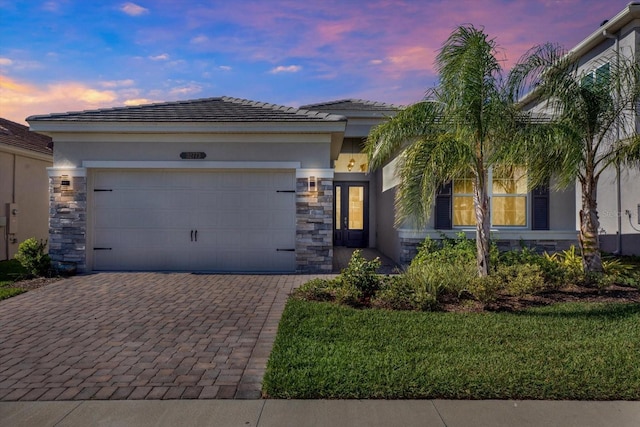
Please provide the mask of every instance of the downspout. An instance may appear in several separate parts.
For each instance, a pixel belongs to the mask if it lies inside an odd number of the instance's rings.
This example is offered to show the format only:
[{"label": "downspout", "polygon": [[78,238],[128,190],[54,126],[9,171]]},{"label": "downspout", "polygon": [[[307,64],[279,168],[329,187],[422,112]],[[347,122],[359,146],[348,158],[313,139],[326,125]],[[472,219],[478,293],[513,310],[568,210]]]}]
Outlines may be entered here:
[{"label": "downspout", "polygon": [[[617,228],[616,249],[614,253],[616,255],[622,255],[622,219],[621,196],[621,177],[620,162],[617,161],[615,165],[616,169],[616,191],[617,213]],[[616,69],[619,69],[619,36],[610,34],[606,29],[601,32],[605,38],[614,40],[614,46],[616,57]],[[620,128],[619,124],[616,124],[616,140],[620,141]],[[619,88],[617,88],[618,93],[616,95],[620,98]]]}]

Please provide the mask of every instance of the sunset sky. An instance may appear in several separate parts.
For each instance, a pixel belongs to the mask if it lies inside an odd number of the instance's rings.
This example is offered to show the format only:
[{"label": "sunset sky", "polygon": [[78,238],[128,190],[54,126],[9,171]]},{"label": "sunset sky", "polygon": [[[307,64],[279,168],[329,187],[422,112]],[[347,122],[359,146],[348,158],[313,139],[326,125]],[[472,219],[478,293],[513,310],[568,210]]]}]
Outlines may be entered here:
[{"label": "sunset sky", "polygon": [[530,47],[549,41],[570,48],[596,30],[603,20],[611,18],[623,9],[629,0],[265,0],[137,0],[130,2],[98,0],[0,0],[0,116],[22,123],[28,115],[220,96],[224,95],[291,106],[347,98],[358,98],[402,104],[418,101],[427,89],[438,84],[433,62],[440,46],[455,27],[467,23],[482,27],[501,47],[500,55],[506,70]]}]

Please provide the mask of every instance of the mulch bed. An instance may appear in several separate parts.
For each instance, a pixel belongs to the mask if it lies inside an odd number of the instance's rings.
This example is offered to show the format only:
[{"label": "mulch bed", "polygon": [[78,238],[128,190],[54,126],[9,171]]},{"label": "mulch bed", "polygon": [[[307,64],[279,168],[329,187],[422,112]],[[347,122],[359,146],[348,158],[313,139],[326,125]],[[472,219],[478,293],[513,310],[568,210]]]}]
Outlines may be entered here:
[{"label": "mulch bed", "polygon": [[39,277],[37,278],[29,279],[17,281],[12,284],[11,287],[20,288],[29,291],[37,289],[45,286],[52,283],[58,282],[65,279],[62,277]]},{"label": "mulch bed", "polygon": [[440,305],[441,310],[448,312],[480,312],[484,311],[513,312],[519,311],[529,308],[567,302],[612,303],[640,303],[640,289],[627,286],[613,285],[603,289],[581,286],[569,286],[560,290],[546,291],[533,295],[518,297],[507,295],[501,295],[493,302],[485,304],[469,299],[446,298]]}]

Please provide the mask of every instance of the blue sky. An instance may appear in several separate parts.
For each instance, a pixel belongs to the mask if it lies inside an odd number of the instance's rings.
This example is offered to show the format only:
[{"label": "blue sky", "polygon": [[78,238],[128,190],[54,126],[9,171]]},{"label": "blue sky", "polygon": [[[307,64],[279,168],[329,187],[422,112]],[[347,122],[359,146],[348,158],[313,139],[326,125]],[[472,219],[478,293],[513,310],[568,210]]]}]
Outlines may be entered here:
[{"label": "blue sky", "polygon": [[0,0],[0,116],[20,122],[30,115],[226,95],[292,106],[345,98],[358,98],[402,104],[418,101],[427,89],[437,84],[433,61],[442,43],[456,26],[466,23],[482,26],[500,46],[504,66],[507,70],[529,47],[546,42],[556,42],[570,48],[596,30],[602,21],[612,17],[625,7],[627,0],[421,0],[200,0],[158,0],[114,1],[58,0],[42,1]]}]

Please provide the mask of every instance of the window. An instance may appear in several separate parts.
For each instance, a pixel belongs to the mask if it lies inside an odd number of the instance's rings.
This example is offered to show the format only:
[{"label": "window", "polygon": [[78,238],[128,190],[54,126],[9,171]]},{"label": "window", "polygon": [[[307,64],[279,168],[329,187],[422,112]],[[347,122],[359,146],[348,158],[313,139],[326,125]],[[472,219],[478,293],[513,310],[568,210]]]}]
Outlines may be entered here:
[{"label": "window", "polygon": [[[527,225],[528,196],[526,170],[518,167],[506,167],[491,171],[488,176],[491,183],[488,190],[491,204],[491,224],[495,226],[516,227],[523,227]],[[475,226],[475,211],[473,203],[473,179],[472,174],[453,181],[453,201],[452,206],[454,227]]]},{"label": "window", "polygon": [[499,226],[526,226],[527,198],[527,181],[525,169],[515,167],[513,168],[506,168],[500,171],[493,171],[492,186],[492,225]]},{"label": "window", "polygon": [[580,81],[581,86],[586,87],[590,87],[594,85],[604,85],[608,84],[610,76],[610,63],[606,63],[588,72],[583,75]]}]

